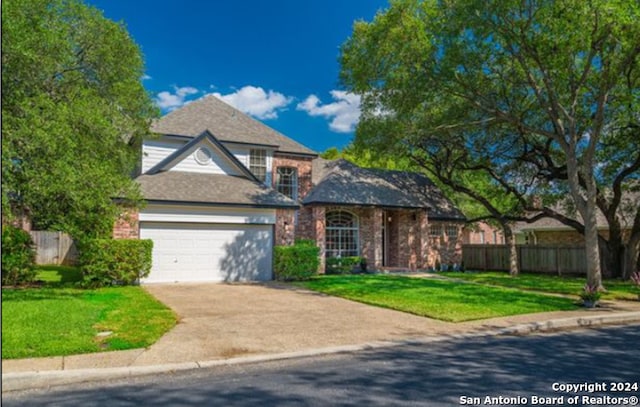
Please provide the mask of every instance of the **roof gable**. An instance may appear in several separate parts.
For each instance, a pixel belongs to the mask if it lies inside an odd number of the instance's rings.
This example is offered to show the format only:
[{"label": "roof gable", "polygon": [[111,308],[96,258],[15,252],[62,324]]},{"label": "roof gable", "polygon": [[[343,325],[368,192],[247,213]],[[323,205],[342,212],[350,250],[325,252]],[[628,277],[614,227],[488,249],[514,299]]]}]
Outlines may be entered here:
[{"label": "roof gable", "polygon": [[186,171],[189,172],[209,172],[236,176],[240,175],[258,183],[260,181],[222,144],[209,131],[205,131],[197,137],[193,139],[148,170],[145,174],[152,175],[159,172],[172,170],[185,171],[186,165],[182,165],[188,158],[193,158],[199,148],[205,146],[212,151],[210,164],[215,168],[210,171]]},{"label": "roof gable", "polygon": [[317,156],[315,152],[245,114],[212,95],[209,95],[186,105],[169,113],[152,124],[151,130],[156,133],[171,135],[177,135],[194,137],[207,130],[215,134],[220,141],[234,143],[266,146],[270,146],[281,152]]},{"label": "roof gable", "polygon": [[314,181],[316,185],[303,201],[303,204],[325,204],[375,206],[403,208],[427,209],[430,219],[466,219],[461,211],[453,205],[427,177],[421,174],[409,172],[361,168],[343,159],[332,161],[319,159],[314,161]]}]

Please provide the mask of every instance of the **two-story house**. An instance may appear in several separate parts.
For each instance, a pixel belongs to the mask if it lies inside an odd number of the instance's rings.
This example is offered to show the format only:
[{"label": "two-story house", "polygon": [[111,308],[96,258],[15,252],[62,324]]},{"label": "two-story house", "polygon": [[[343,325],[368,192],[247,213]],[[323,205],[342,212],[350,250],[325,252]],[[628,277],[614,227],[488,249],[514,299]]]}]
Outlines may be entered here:
[{"label": "two-story house", "polygon": [[420,174],[361,168],[344,160],[330,161],[322,160],[311,150],[230,106],[213,96],[207,96],[170,113],[153,123],[152,130],[158,137],[144,141],[142,148],[141,174],[136,178],[147,204],[141,211],[124,211],[114,228],[114,237],[152,239],[154,243],[152,272],[143,282],[268,280],[272,278],[273,246],[292,244],[296,238],[313,239],[320,248],[323,262],[326,257],[364,256],[372,267],[427,268],[438,260],[444,263],[458,261],[464,217],[429,179]]}]

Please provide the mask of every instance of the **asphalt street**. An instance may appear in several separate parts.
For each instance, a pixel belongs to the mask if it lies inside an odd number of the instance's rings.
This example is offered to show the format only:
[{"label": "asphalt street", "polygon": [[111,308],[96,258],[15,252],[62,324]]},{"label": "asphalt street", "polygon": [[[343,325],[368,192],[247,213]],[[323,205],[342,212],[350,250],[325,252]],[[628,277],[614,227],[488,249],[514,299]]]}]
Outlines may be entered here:
[{"label": "asphalt street", "polygon": [[[419,405],[430,406],[487,405],[487,398],[502,405],[576,405],[632,405],[640,394],[637,388],[640,383],[640,325],[518,337],[490,337],[387,348],[348,354],[209,369],[98,383],[76,385],[29,391],[2,393],[2,405],[7,406],[236,406],[342,405],[365,406]],[[583,386],[577,390],[568,390],[572,385]]]}]

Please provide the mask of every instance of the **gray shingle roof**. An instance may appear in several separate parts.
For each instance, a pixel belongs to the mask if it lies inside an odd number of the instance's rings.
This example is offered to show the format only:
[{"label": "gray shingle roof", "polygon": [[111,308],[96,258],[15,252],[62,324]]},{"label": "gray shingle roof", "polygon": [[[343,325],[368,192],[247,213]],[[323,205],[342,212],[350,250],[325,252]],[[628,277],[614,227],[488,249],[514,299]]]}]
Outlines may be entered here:
[{"label": "gray shingle roof", "polygon": [[241,205],[263,207],[287,207],[294,208],[298,206],[294,201],[272,189],[266,187],[247,178],[220,174],[210,174],[174,171],[167,171],[149,175],[142,175],[136,178],[140,186],[144,199],[150,201],[159,201],[182,202],[225,205]]},{"label": "gray shingle roof", "polygon": [[171,135],[177,135],[195,137],[208,129],[219,141],[273,146],[279,151],[300,154],[317,155],[315,152],[234,108],[213,95],[209,95],[186,105],[169,113],[152,124],[151,129],[155,133]]},{"label": "gray shingle roof", "polygon": [[314,161],[313,174],[313,182],[315,186],[303,201],[303,204],[355,205],[410,208],[427,208],[429,219],[450,219],[465,220],[464,216],[460,210],[456,208],[428,178],[418,173],[362,168],[342,159],[333,161],[318,159]]}]

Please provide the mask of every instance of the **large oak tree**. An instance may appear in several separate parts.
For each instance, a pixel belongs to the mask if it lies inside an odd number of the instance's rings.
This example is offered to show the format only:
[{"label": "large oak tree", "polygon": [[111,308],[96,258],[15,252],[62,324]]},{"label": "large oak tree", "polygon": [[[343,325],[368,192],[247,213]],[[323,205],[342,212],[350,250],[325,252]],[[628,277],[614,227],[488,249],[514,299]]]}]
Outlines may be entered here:
[{"label": "large oak tree", "polygon": [[[609,222],[621,222],[623,206],[620,202],[623,190],[631,188],[639,178],[640,158],[639,112],[640,108],[640,6],[636,1],[616,0],[396,0],[370,23],[358,22],[342,53],[342,80],[349,90],[363,96],[363,112],[356,136],[362,144],[411,157],[432,174],[455,187],[463,188],[465,173],[479,171],[491,177],[494,187],[518,204],[508,211],[513,215],[531,208],[525,196],[536,193],[554,197],[566,192],[579,215],[578,227],[585,235],[588,284],[602,287],[596,216],[599,209],[606,213]],[[640,211],[637,204],[629,209],[640,227]],[[484,191],[468,190],[469,194],[481,200],[487,195]],[[491,214],[498,220],[505,219],[503,210]]]}]

